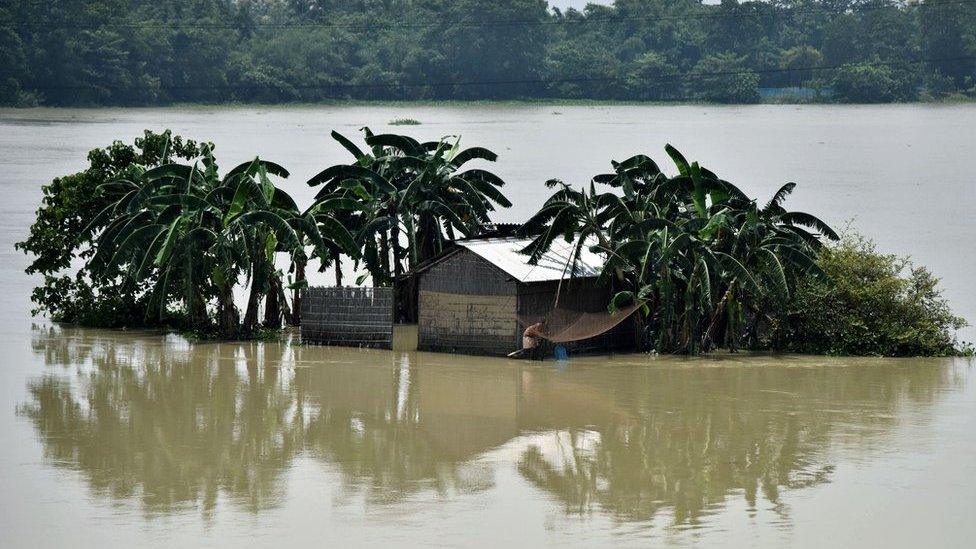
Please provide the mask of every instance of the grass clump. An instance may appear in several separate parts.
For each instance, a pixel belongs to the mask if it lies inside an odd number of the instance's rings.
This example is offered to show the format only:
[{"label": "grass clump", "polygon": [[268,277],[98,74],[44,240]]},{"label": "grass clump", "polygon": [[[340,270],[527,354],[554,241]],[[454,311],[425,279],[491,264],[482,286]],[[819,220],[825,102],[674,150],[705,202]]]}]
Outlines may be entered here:
[{"label": "grass clump", "polygon": [[415,119],[409,118],[397,118],[390,121],[388,125],[397,126],[406,126],[421,125],[421,122]]}]

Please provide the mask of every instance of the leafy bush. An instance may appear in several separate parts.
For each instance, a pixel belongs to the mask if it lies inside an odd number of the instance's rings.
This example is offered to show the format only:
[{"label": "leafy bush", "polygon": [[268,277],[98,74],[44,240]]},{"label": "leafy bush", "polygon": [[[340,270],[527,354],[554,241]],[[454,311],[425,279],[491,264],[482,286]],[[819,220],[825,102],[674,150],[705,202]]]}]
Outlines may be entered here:
[{"label": "leafy bush", "polygon": [[776,350],[813,354],[892,356],[945,356],[971,352],[968,345],[959,346],[954,332],[967,324],[963,319],[953,315],[938,286],[938,279],[923,267],[917,267],[907,258],[879,253],[871,241],[856,235],[846,235],[838,244],[822,248],[818,262],[829,277],[829,281],[808,277],[800,279],[786,309],[774,319],[768,343]]}]

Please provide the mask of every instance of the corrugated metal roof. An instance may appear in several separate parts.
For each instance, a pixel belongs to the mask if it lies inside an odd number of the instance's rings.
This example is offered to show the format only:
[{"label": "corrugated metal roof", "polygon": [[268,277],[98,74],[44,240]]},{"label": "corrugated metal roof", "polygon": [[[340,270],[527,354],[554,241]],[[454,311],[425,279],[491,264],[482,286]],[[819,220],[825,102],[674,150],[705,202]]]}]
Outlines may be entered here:
[{"label": "corrugated metal roof", "polygon": [[[493,238],[458,241],[457,244],[469,250],[495,265],[516,279],[522,282],[539,282],[557,280],[571,276],[567,264],[576,242],[566,242],[564,238],[558,236],[553,242],[549,250],[539,261],[537,265],[528,264],[528,256],[518,253],[531,242],[531,238]],[[579,277],[592,277],[600,274],[604,261],[603,257],[590,251],[588,245],[584,245],[572,276]]]}]

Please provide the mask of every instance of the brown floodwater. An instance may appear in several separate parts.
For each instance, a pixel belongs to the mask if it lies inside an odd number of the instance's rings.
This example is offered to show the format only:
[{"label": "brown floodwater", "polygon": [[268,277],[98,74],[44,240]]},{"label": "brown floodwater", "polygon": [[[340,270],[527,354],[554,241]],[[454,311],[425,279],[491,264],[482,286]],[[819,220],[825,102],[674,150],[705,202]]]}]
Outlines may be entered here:
[{"label": "brown floodwater", "polygon": [[[351,126],[359,117],[376,126],[403,113],[396,108],[351,110],[270,110],[0,111],[0,161],[5,173],[0,220],[0,547],[142,547],[415,546],[655,545],[968,547],[976,534],[972,513],[976,498],[976,376],[968,359],[882,359],[718,354],[700,359],[650,356],[574,357],[568,362],[524,362],[416,352],[305,347],[292,334],[279,343],[193,343],[173,334],[92,330],[56,326],[28,315],[31,279],[21,273],[26,260],[11,248],[28,226],[41,183],[80,165],[84,150],[158,123],[195,135],[211,129],[225,151],[275,134],[277,147],[302,120],[335,116]],[[919,147],[942,147],[939,160],[918,170],[939,172],[932,184],[944,185],[939,210],[972,204],[971,182],[952,175],[974,170],[963,143],[938,131],[955,120],[976,121],[976,108],[778,109],[512,107],[489,121],[482,109],[424,110],[419,118],[480,135],[503,154],[491,140],[511,133],[518,117],[529,134],[557,109],[556,129],[570,123],[601,132],[567,159],[579,163],[605,151],[612,136],[651,127],[651,119],[683,119],[695,128],[711,116],[726,130],[765,126],[782,137],[832,131],[824,153],[801,161],[826,163],[872,128],[901,126],[906,135],[935,138],[910,142]],[[932,256],[964,310],[973,310],[966,271],[974,256],[933,251],[943,221],[958,229],[951,239],[976,236],[973,220],[928,213],[926,227],[910,229],[871,212],[866,221],[904,251]],[[836,165],[826,189],[814,185],[811,209],[842,219],[858,204],[834,193],[869,193],[855,184],[868,173],[863,166],[846,175]],[[882,197],[890,215],[936,207],[911,198],[910,177]],[[868,147],[859,153],[881,173],[900,161],[897,151]],[[329,161],[313,155],[327,140],[291,152],[301,174]],[[786,171],[797,158],[776,154],[782,145],[759,141],[756,146],[781,160],[769,169]],[[697,137],[700,148],[725,146],[721,136]],[[828,115],[845,131],[824,129]]]}]

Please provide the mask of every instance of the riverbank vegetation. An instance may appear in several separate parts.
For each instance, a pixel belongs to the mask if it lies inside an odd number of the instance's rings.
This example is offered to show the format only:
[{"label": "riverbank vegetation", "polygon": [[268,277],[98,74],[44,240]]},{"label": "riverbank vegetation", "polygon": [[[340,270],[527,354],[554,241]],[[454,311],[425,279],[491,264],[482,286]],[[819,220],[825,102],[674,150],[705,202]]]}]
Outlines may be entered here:
[{"label": "riverbank vegetation", "polygon": [[704,3],[694,0],[617,0],[611,5],[588,5],[583,11],[553,9],[544,0],[339,2],[328,0],[155,0],[51,2],[12,0],[0,5],[0,105],[137,105],[240,102],[276,103],[348,100],[593,99],[597,100],[726,102],[793,101],[881,102],[973,97],[976,80],[976,3],[970,0],[870,1],[801,0]]},{"label": "riverbank vegetation", "polygon": [[[34,258],[26,272],[44,277],[32,296],[38,314],[46,314],[55,321],[102,327],[174,327],[206,337],[254,338],[287,324],[298,325],[307,269],[334,270],[336,285],[344,285],[343,270],[362,273],[354,282],[388,287],[410,270],[440,255],[455,240],[492,231],[491,212],[511,206],[498,175],[468,162],[493,163],[498,155],[481,147],[462,148],[458,137],[422,142],[405,135],[375,134],[363,127],[363,145],[334,131],[331,137],[352,156],[350,162],[325,168],[306,183],[317,190],[310,206],[302,209],[282,186],[288,169],[259,157],[220,173],[213,145],[148,131],[131,146],[120,142],[90,152],[86,170],[56,179],[43,189],[44,198],[28,237],[16,247]],[[669,145],[666,150],[678,173],[669,175],[647,155],[631,156],[579,188],[554,179],[546,184],[556,191],[518,231],[531,242],[524,250],[530,262],[538,260],[557,238],[578,239],[574,262],[585,246],[607,258],[601,278],[618,290],[608,309],[637,305],[640,347],[662,353],[699,354],[718,348],[769,349],[820,354],[947,355],[969,350],[956,342],[953,333],[965,323],[951,313],[931,274],[893,256],[878,254],[867,241],[839,235],[815,215],[790,210],[785,205],[796,184],[787,182],[769,200],[759,201]]]}]

